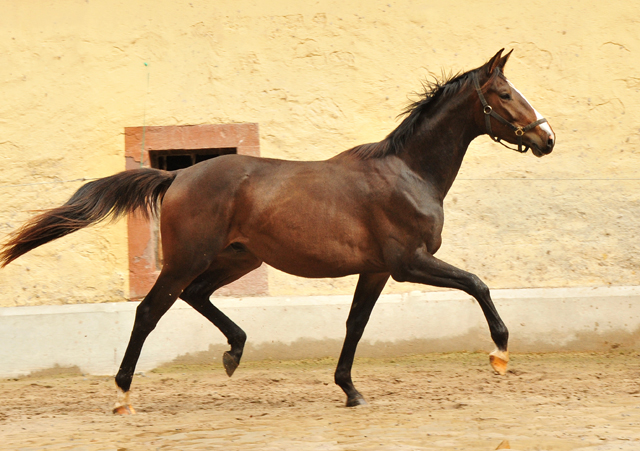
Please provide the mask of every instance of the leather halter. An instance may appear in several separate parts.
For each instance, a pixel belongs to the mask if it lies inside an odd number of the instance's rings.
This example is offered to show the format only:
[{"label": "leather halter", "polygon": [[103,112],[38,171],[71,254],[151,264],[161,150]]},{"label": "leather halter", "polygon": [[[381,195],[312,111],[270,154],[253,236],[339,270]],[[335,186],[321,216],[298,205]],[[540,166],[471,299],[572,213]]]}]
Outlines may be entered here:
[{"label": "leather halter", "polygon": [[[522,153],[526,153],[530,147],[525,145],[523,150],[522,136],[530,130],[543,123],[548,122],[544,117],[523,127],[515,125],[496,113],[486,100],[481,89],[477,73],[473,71],[472,76],[475,88],[483,107],[483,112],[485,116],[485,120],[487,132],[492,140],[510,149]],[[517,138],[518,144],[518,149],[512,148],[503,143],[500,138],[493,134],[490,119],[492,117],[511,128],[514,132]],[[496,76],[500,73],[500,68],[495,68]]]}]

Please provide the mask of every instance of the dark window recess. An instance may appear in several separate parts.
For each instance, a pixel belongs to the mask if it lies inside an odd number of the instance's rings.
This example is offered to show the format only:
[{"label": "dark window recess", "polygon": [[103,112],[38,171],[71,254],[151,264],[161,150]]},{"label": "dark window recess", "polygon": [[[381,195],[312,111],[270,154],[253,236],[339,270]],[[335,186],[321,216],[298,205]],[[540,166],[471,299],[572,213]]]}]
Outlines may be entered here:
[{"label": "dark window recess", "polygon": [[151,167],[171,171],[185,168],[195,164],[221,155],[232,154],[238,153],[236,148],[213,148],[211,149],[192,149],[186,150],[182,149],[162,150],[155,150],[149,151]]}]

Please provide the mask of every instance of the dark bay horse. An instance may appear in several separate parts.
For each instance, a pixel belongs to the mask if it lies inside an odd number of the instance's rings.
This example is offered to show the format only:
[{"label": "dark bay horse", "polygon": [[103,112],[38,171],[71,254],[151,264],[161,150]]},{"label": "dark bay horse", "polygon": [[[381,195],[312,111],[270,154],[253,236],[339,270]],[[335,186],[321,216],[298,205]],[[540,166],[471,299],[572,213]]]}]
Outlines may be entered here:
[{"label": "dark bay horse", "polygon": [[421,99],[410,105],[401,124],[381,142],[357,146],[325,161],[308,162],[279,160],[235,155],[221,156],[175,172],[147,169],[130,170],[83,185],[65,205],[37,215],[12,234],[0,255],[3,266],[38,246],[109,217],[116,218],[130,212],[156,213],[162,203],[161,231],[164,260],[162,270],[152,289],[138,307],[130,340],[115,380],[119,391],[114,413],[134,413],[128,399],[134,371],[146,337],[179,296],[213,323],[226,337],[231,349],[223,355],[223,363],[229,377],[239,365],[246,339],[244,331],[210,302],[211,293],[259,267],[264,262],[287,273],[308,278],[339,277],[360,274],[346,326],[346,336],[335,374],[335,381],[347,395],[347,407],[366,403],[352,383],[351,370],[356,349],[374,305],[388,279],[459,289],[476,298],[485,316],[496,348],[489,358],[496,372],[506,372],[508,332],[491,299],[488,287],[476,276],[441,261],[434,256],[440,246],[443,223],[443,200],[453,183],[471,140],[483,134],[516,145],[521,153],[530,149],[538,157],[551,153],[556,137],[547,123],[504,76],[504,67],[511,53],[502,56],[502,50],[481,67],[427,87]]}]

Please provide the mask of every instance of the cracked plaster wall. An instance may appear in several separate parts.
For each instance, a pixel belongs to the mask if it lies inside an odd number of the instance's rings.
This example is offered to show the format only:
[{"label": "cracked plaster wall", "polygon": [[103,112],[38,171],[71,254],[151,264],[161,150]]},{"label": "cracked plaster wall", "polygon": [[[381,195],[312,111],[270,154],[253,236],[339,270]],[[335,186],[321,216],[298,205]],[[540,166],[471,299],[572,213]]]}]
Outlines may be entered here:
[{"label": "cracked plaster wall", "polygon": [[[0,240],[22,223],[33,211],[60,205],[82,184],[78,179],[107,176],[124,169],[124,126],[259,122],[262,156],[292,159],[322,159],[360,143],[380,140],[398,124],[396,117],[425,77],[475,68],[503,47],[515,49],[505,73],[550,122],[558,135],[555,153],[542,159],[509,151],[483,137],[474,142],[446,202],[444,243],[438,257],[479,275],[493,288],[637,285],[640,243],[637,233],[640,211],[640,3],[624,1],[551,2],[547,0],[476,2],[365,1],[319,2],[220,0],[215,2],[162,0],[152,2],[100,1],[15,2],[0,0]],[[123,301],[128,291],[126,224],[122,221],[85,230],[43,247],[0,270],[0,306]],[[313,281],[294,278],[269,269],[269,290],[272,295],[341,294],[353,291],[355,278]],[[390,283],[387,293],[425,288]]]}]

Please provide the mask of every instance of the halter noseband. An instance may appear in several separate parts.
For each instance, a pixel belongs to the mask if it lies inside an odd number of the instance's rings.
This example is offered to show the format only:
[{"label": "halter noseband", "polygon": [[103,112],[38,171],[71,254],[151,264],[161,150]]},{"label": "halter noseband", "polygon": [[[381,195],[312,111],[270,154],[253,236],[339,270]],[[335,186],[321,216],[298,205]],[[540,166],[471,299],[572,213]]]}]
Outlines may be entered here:
[{"label": "halter noseband", "polygon": [[[473,72],[472,76],[475,88],[483,107],[483,112],[485,116],[485,120],[487,132],[492,140],[510,149],[522,153],[526,153],[530,147],[525,145],[523,150],[522,136],[530,130],[543,123],[548,122],[544,117],[524,127],[517,126],[496,113],[486,100],[481,89],[477,73]],[[492,117],[514,130],[518,143],[518,149],[512,148],[503,143],[499,137],[495,136],[492,131],[490,118]],[[496,75],[499,73],[500,69],[496,68]]]}]

